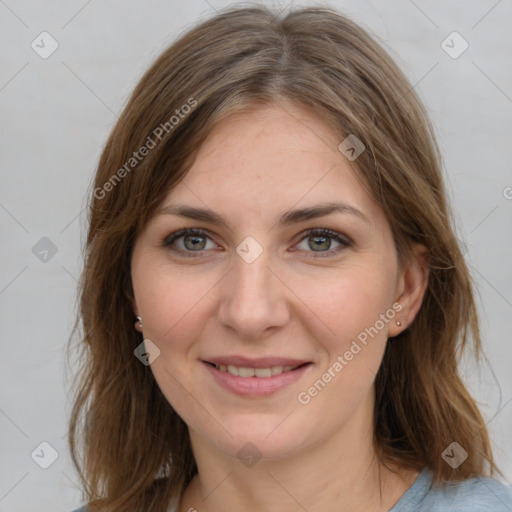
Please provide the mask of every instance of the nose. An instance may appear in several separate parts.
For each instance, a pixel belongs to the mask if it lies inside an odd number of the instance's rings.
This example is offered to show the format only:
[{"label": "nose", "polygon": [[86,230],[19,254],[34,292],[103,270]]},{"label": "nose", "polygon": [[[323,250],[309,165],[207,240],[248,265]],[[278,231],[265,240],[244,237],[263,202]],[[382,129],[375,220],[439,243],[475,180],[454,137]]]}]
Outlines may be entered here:
[{"label": "nose", "polygon": [[290,316],[288,299],[290,291],[279,277],[277,271],[271,268],[265,250],[256,260],[249,263],[237,255],[232,270],[225,276],[218,312],[218,319],[223,326],[235,332],[238,338],[250,340],[261,339],[283,326],[289,321]]}]

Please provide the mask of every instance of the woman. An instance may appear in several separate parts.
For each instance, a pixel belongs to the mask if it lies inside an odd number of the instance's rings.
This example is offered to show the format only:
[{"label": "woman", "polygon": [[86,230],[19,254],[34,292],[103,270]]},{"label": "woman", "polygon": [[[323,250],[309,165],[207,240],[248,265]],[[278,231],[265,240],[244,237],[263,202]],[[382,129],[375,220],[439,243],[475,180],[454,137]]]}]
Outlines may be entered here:
[{"label": "woman", "polygon": [[458,374],[457,356],[463,348],[481,349],[471,280],[456,239],[442,179],[440,157],[426,113],[407,80],[383,49],[363,29],[328,8],[297,9],[282,17],[258,6],[226,11],[191,30],[164,52],[140,81],[106,144],[95,179],[81,295],[84,367],[70,423],[70,443],[90,511],[369,511],[512,510],[512,495],[508,487],[491,478],[496,472],[485,422]]}]

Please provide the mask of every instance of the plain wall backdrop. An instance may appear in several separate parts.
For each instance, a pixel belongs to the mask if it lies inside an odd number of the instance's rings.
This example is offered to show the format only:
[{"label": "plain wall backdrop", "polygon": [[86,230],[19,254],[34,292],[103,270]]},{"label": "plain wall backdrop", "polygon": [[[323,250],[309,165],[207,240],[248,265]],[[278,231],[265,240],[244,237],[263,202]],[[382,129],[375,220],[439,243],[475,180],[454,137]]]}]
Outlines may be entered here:
[{"label": "plain wall backdrop", "polygon": [[[81,252],[86,231],[86,202],[99,156],[111,129],[135,84],[156,56],[187,28],[230,4],[225,0],[126,1],[74,0],[30,1],[0,0],[0,59],[1,158],[0,217],[2,248],[0,255],[0,312],[2,321],[0,371],[0,512],[71,511],[82,503],[78,482],[68,451],[67,429],[73,368],[68,368],[65,349],[74,319],[77,280],[81,271]],[[457,216],[458,232],[476,281],[485,349],[490,365],[464,365],[465,379],[481,405],[494,441],[496,457],[508,481],[512,480],[512,371],[512,263],[512,73],[511,2],[507,0],[456,1],[435,0],[349,1],[325,2],[369,29],[398,62],[425,103],[433,121],[443,155],[449,190]],[[263,2],[285,8],[288,2]],[[293,6],[313,4],[296,1]]]}]

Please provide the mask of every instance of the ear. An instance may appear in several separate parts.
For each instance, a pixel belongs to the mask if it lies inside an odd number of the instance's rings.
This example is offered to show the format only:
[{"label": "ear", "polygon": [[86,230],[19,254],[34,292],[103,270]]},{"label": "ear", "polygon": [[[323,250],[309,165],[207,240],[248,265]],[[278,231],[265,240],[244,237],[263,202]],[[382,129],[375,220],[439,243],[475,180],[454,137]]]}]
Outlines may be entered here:
[{"label": "ear", "polygon": [[[139,316],[139,313],[137,305],[135,298],[133,298],[131,302],[132,302],[132,307],[134,314],[135,318]],[[142,332],[142,326],[141,322],[136,320],[134,324],[134,328],[139,332]]]},{"label": "ear", "polygon": [[126,286],[125,285],[124,293],[127,300],[131,303],[132,309],[134,316],[139,316],[137,304],[134,294],[133,288],[131,284]]},{"label": "ear", "polygon": [[[393,322],[390,322],[388,332],[389,337],[396,336],[406,329],[413,321],[420,309],[428,283],[429,270],[428,261],[428,250],[423,244],[415,244],[412,248],[410,257],[399,272],[397,283],[395,303],[399,303],[402,307],[396,314]],[[397,325],[397,321],[402,325]]]}]

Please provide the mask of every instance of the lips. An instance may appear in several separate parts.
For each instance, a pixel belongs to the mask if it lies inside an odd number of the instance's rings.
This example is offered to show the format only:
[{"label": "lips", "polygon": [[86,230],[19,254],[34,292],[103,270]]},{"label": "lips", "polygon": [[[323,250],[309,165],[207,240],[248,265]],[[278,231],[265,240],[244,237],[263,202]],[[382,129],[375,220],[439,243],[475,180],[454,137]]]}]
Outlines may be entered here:
[{"label": "lips", "polygon": [[[296,359],[273,357],[254,359],[238,356],[208,358],[202,361],[204,367],[220,387],[234,394],[247,398],[261,398],[269,396],[289,386],[303,378],[305,374],[310,373],[313,363]],[[235,363],[239,366],[224,363]],[[282,363],[293,363],[288,365]]]},{"label": "lips", "polygon": [[300,366],[311,361],[290,358],[274,357],[252,358],[241,356],[221,356],[217,357],[208,357],[202,361],[218,366],[222,365],[247,368],[268,368],[280,366],[285,367],[295,367]]}]

